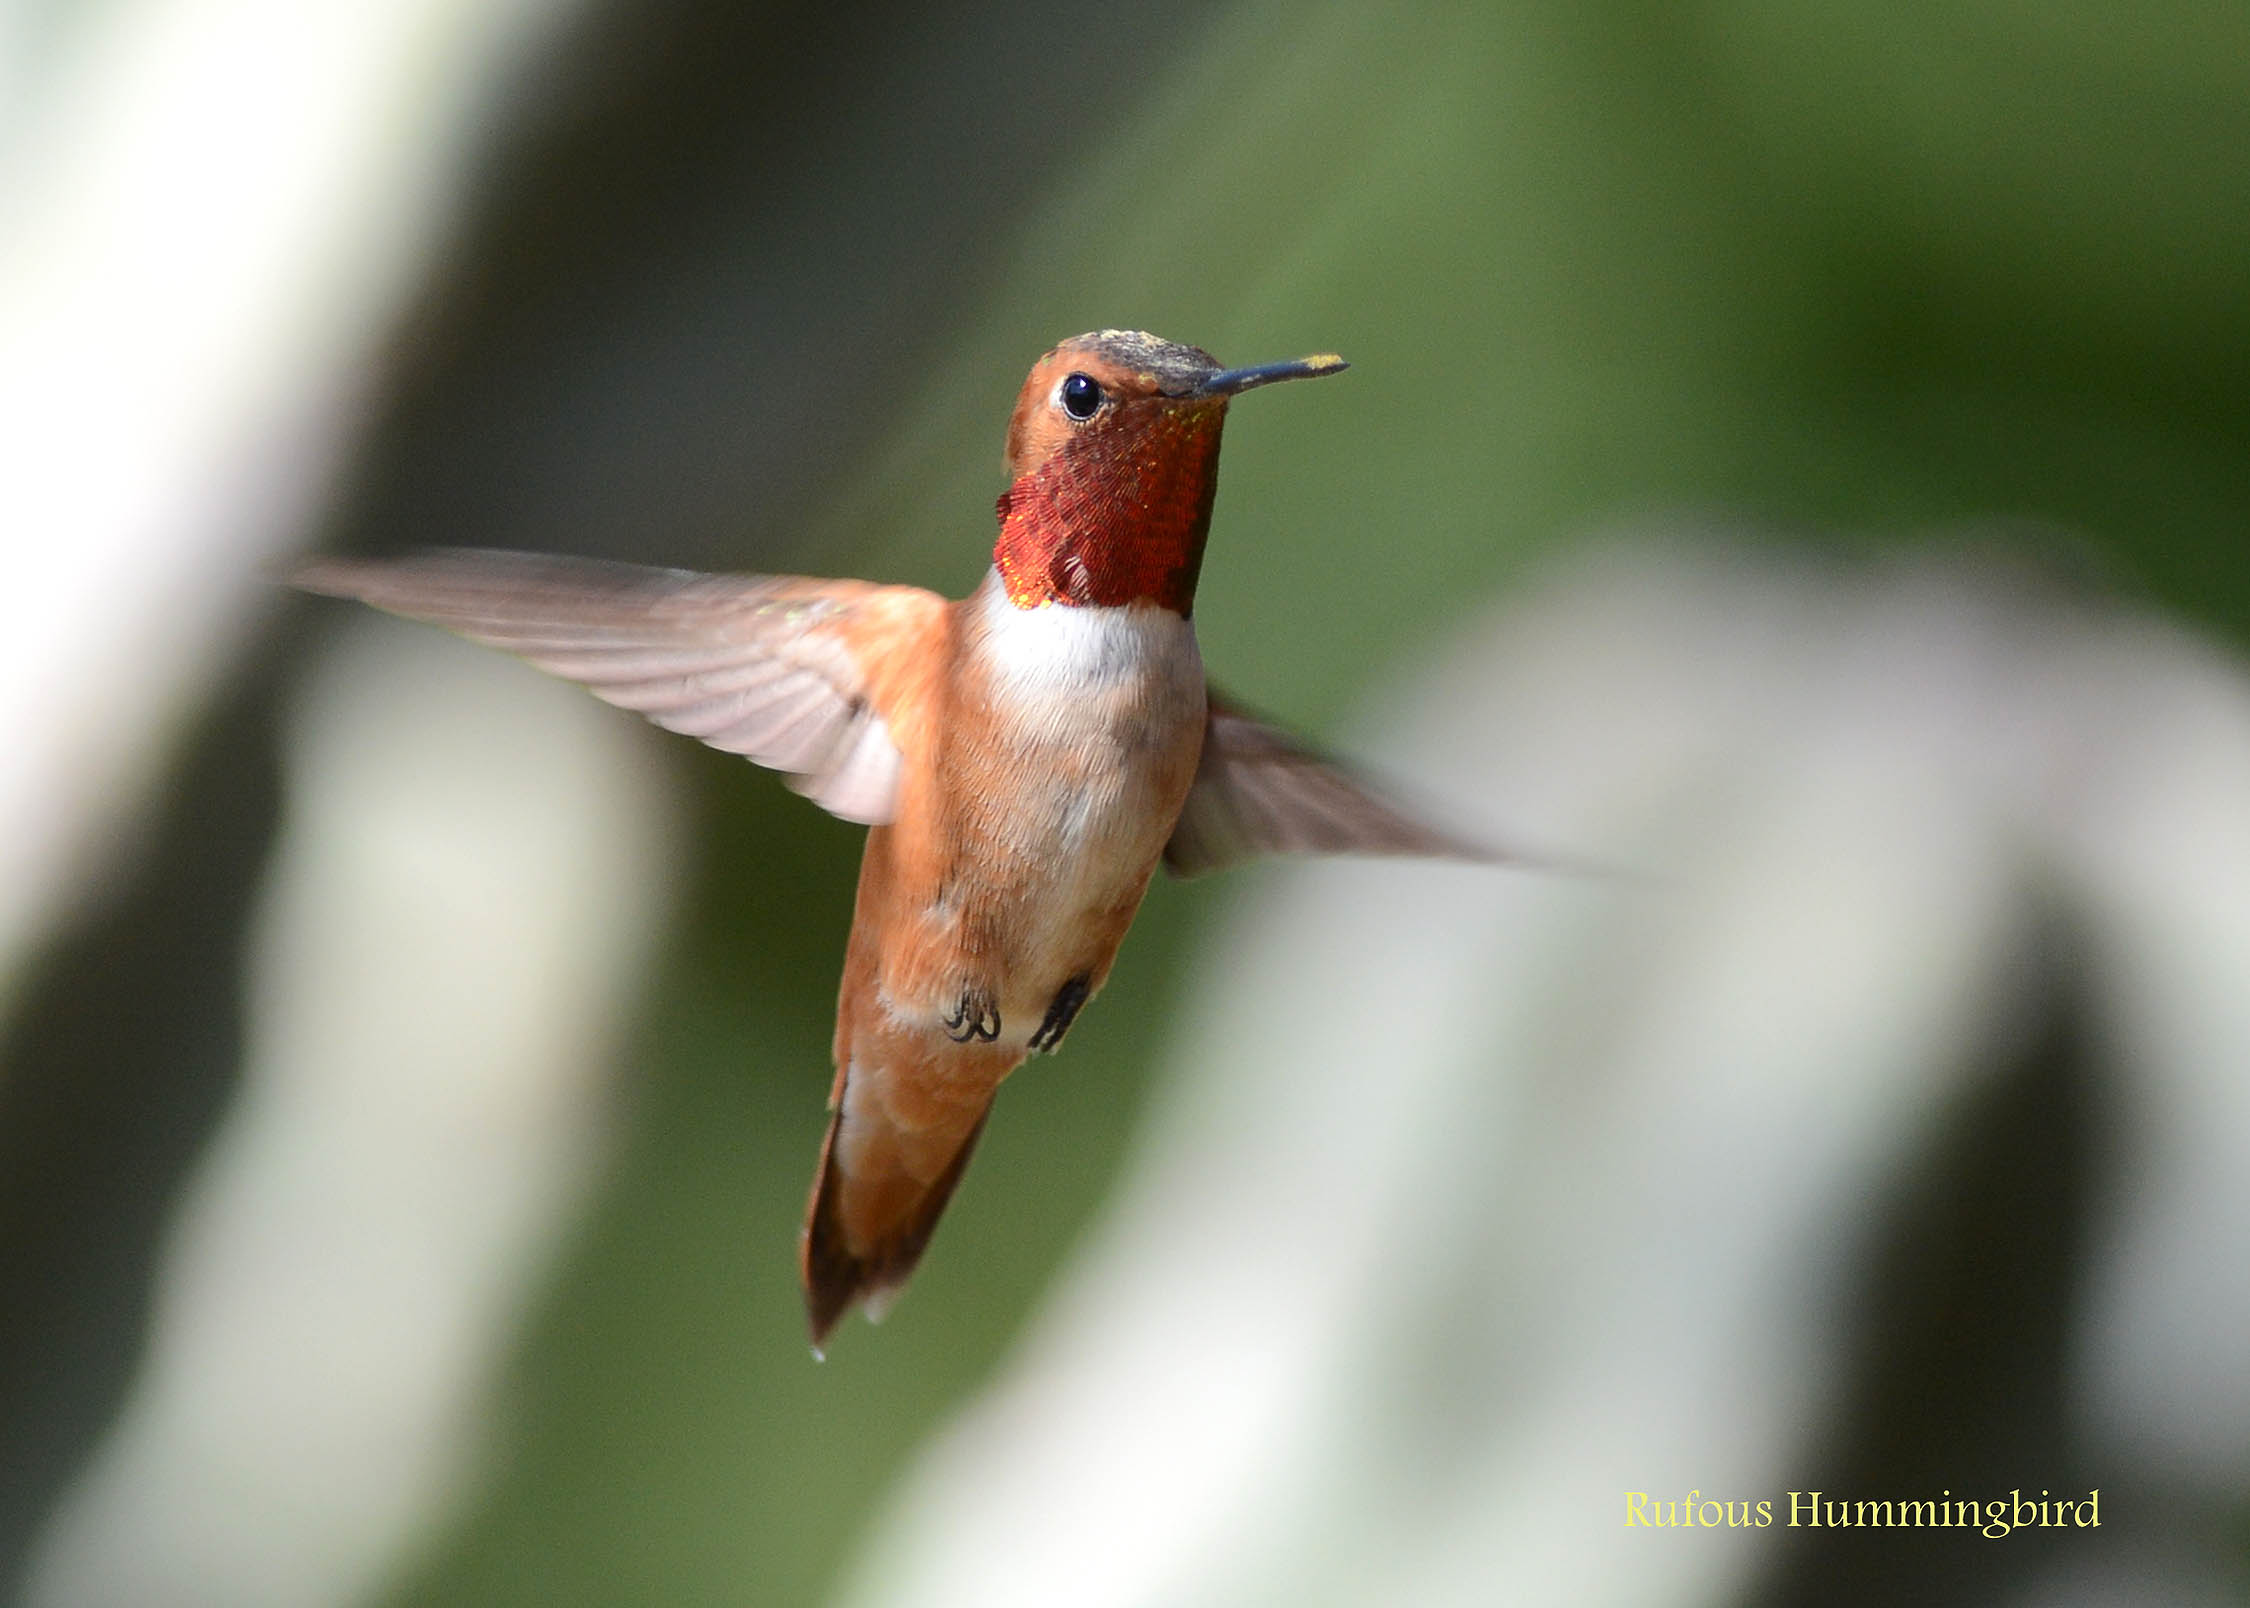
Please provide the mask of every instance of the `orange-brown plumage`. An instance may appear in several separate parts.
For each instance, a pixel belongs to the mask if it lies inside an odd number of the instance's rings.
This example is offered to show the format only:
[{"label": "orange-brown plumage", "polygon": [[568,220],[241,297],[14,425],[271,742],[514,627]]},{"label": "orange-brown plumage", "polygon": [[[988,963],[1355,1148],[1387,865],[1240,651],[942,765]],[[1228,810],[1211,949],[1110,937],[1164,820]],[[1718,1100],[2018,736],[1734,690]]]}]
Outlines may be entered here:
[{"label": "orange-brown plumage", "polygon": [[1095,684],[1043,685],[1012,674],[992,635],[1013,628],[1015,609],[991,585],[953,606],[925,659],[946,668],[915,689],[931,711],[913,729],[944,732],[944,742],[924,755],[907,748],[894,820],[869,831],[839,1003],[831,1125],[806,1222],[801,1263],[816,1337],[857,1297],[882,1294],[909,1273],[1001,1080],[1026,1059],[1054,1001],[1074,982],[1088,999],[1101,987],[1159,860],[1195,771],[1206,714],[1202,676],[1184,620],[1147,602],[1134,606],[1119,629],[1174,639],[1189,655],[1149,653]]},{"label": "orange-brown plumage", "polygon": [[314,561],[295,577],[307,589],[358,598],[516,652],[664,725],[776,767],[833,813],[870,824],[839,995],[830,1119],[801,1238],[801,1271],[816,1346],[853,1303],[884,1301],[912,1272],[977,1140],[998,1084],[1032,1053],[1057,1047],[1079,1009],[1100,990],[1159,862],[1188,875],[1272,850],[1438,854],[1477,853],[1389,808],[1326,758],[1210,698],[1189,618],[1215,493],[1218,448],[1228,400],[1252,386],[1341,369],[1334,357],[1226,371],[1204,352],[1133,332],[1103,331],[1060,344],[1032,369],[1011,419],[994,567],[970,598],[949,602],[916,588],[784,577],[710,576],[524,555],[438,552],[389,562]]}]

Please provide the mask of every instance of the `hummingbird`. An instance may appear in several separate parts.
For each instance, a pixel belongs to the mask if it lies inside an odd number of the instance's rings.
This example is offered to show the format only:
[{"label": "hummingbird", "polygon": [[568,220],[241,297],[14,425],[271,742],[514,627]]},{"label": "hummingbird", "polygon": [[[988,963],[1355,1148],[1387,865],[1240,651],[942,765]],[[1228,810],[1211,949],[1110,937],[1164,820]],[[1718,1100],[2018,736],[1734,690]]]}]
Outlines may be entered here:
[{"label": "hummingbird", "polygon": [[863,580],[704,573],[526,553],[441,549],[389,560],[313,559],[289,577],[298,588],[359,601],[513,653],[655,723],[784,773],[790,787],[868,831],[840,984],[827,1127],[799,1240],[799,1271],[816,1356],[853,1305],[877,1319],[911,1276],[974,1150],[999,1084],[1031,1055],[1055,1052],[1105,981],[1159,863],[1184,878],[1281,851],[1498,859],[1403,812],[1336,760],[1214,692],[1191,624],[1228,404],[1247,390],[1345,370],[1334,354],[1228,369],[1203,350],[1135,331],[1101,330],[1060,342],[1033,365],[1009,419],[993,564],[967,598]]}]

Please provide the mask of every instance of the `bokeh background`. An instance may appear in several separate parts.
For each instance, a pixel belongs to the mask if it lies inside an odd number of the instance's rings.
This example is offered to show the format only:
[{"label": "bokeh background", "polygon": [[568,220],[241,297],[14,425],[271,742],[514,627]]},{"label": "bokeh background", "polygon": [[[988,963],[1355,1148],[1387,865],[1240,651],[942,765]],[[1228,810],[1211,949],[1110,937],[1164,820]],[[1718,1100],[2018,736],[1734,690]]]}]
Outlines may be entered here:
[{"label": "bokeh background", "polygon": [[[2240,1601],[2250,1566],[2250,930],[2250,694],[2250,15],[2220,3],[954,6],[448,0],[300,9],[260,0],[113,0],[0,11],[0,1146],[0,1573],[39,1603]],[[1122,324],[1251,361],[1337,349],[1351,373],[1237,408],[1197,624],[1217,678],[1298,728],[1370,753],[1447,819],[1646,873],[1575,881],[1420,867],[1279,868],[1154,891],[1111,986],[1059,1058],[1012,1083],[909,1301],[810,1362],[792,1272],[859,838],[760,775],[427,632],[278,593],[263,575],[288,553],[459,543],[971,587],[987,561],[1001,426],[1025,367],[1058,337]],[[1982,1538],[1629,1531],[1625,1493],[1768,1498],[1815,1486],[1867,1497],[2103,1488],[2100,1532]]]}]

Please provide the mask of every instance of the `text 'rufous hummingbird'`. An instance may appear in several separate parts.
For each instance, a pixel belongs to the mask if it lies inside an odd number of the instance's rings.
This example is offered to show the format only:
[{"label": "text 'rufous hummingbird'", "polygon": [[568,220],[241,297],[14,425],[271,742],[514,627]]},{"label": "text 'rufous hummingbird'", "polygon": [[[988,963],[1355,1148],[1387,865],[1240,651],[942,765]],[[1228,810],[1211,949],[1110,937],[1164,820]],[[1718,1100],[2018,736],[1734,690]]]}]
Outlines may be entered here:
[{"label": "text 'rufous hummingbird'", "polygon": [[1058,1049],[1081,1008],[1100,991],[1159,861],[1185,877],[1276,851],[1490,857],[1403,814],[1307,745],[1230,707],[1208,688],[1190,617],[1214,501],[1221,433],[1229,401],[1249,388],[1343,370],[1335,355],[1227,370],[1201,349],[1110,329],[1062,342],[1033,366],[1010,420],[993,568],[967,599],[855,580],[705,574],[526,554],[441,550],[393,561],[315,560],[292,577],[304,589],[357,599],[506,650],[666,727],[788,773],[791,786],[868,832],[840,991],[829,1123],[801,1236],[801,1274],[815,1348],[855,1302],[877,1312],[910,1276],[972,1152],[999,1083],[1032,1053]]}]

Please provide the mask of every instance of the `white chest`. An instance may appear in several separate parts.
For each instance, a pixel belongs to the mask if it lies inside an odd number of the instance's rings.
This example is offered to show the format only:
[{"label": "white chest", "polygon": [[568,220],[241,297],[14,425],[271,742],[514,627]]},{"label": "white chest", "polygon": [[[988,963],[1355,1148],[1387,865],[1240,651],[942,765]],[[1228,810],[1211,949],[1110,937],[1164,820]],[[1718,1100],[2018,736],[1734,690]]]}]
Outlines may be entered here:
[{"label": "white chest", "polygon": [[1191,624],[1172,611],[1151,605],[1131,607],[1077,607],[1055,604],[1029,609],[1016,608],[997,585],[988,584],[979,594],[981,646],[995,697],[1027,705],[1059,699],[1102,698],[1119,693],[1159,700],[1185,689],[1200,703],[1204,672]]},{"label": "white chest", "polygon": [[989,701],[992,733],[1027,852],[1066,855],[1114,838],[1131,855],[1151,831],[1167,832],[1201,739],[1206,697],[1202,662],[1190,623],[1166,609],[1050,606],[1018,610],[995,585],[980,593],[977,644],[981,673],[972,679]]}]

